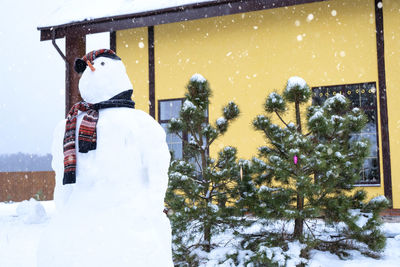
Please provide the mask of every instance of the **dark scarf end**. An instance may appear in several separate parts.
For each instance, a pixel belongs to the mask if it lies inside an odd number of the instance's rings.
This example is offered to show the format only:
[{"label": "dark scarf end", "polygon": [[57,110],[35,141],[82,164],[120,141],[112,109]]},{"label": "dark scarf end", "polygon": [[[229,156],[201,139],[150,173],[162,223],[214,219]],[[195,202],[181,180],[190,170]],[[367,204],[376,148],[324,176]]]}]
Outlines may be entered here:
[{"label": "dark scarf end", "polygon": [[76,176],[75,172],[65,172],[64,174],[63,181],[63,185],[69,184],[73,184],[76,183]]},{"label": "dark scarf end", "polygon": [[97,142],[93,142],[80,140],[78,144],[79,148],[79,152],[82,153],[87,153],[92,150],[96,150]]}]

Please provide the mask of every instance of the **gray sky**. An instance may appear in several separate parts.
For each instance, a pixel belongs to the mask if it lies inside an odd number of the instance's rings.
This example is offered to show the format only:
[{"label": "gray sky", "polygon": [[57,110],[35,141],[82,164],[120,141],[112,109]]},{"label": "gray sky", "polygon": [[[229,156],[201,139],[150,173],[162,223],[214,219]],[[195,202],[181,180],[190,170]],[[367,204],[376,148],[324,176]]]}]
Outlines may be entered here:
[{"label": "gray sky", "polygon": [[[43,154],[50,153],[51,149],[53,130],[58,122],[64,118],[65,88],[65,67],[64,62],[53,46],[50,41],[40,42],[40,35],[36,28],[44,18],[59,6],[62,0],[3,0],[0,12],[0,48],[2,59],[0,66],[0,154],[15,153],[19,152]],[[92,50],[109,46],[108,36],[102,35],[88,38],[87,49]],[[57,44],[64,50],[64,39],[58,39]]]}]

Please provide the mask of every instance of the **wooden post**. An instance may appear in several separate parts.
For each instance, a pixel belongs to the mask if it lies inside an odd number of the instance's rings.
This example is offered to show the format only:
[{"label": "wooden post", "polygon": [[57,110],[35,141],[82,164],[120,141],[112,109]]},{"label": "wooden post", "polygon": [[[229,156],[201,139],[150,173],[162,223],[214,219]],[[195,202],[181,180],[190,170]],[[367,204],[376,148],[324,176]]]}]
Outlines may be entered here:
[{"label": "wooden post", "polygon": [[149,70],[149,113],[154,119],[155,117],[155,70],[154,57],[155,59],[154,52],[154,28],[155,27],[152,26],[148,27],[148,50]]},{"label": "wooden post", "polygon": [[384,193],[385,197],[391,201],[391,205],[393,205],[392,200],[393,200],[392,189],[391,164],[390,150],[388,118],[387,98],[386,89],[385,59],[384,40],[384,34],[383,7],[379,5],[381,5],[381,1],[375,0],[375,8],[376,30],[377,55],[378,71],[379,97],[381,126],[382,144],[383,167],[384,181],[383,180],[384,188]]},{"label": "wooden post", "polygon": [[111,31],[110,34],[110,49],[117,53],[116,48],[116,31]]},{"label": "wooden post", "polygon": [[78,86],[79,82],[79,75],[75,72],[74,67],[74,63],[76,58],[82,58],[86,53],[86,37],[84,34],[80,34],[76,32],[68,32],[66,36],[66,56],[67,60],[66,67],[66,93],[65,97],[66,105],[66,113],[67,115],[71,107],[76,103],[82,100],[80,95]]}]

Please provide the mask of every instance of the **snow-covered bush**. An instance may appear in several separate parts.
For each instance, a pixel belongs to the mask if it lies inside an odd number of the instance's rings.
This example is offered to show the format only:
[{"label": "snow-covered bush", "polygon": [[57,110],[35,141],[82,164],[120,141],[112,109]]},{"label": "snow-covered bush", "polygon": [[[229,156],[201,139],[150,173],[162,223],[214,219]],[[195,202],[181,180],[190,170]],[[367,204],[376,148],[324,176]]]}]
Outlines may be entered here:
[{"label": "snow-covered bush", "polygon": [[[213,235],[229,227],[233,220],[232,217],[235,213],[234,202],[239,196],[239,191],[237,185],[240,180],[241,167],[236,157],[237,151],[234,147],[227,146],[220,151],[216,159],[211,158],[209,154],[210,145],[220,136],[226,132],[230,123],[239,115],[239,110],[236,104],[231,102],[223,108],[223,114],[213,125],[207,122],[207,112],[211,90],[207,80],[197,73],[189,81],[184,103],[181,109],[179,118],[171,120],[168,128],[169,132],[178,135],[182,140],[184,144],[183,160],[175,160],[171,162],[169,174],[170,181],[166,197],[167,208],[170,210],[169,215],[172,225],[175,263],[184,266],[196,266],[199,262],[199,256],[196,251],[210,252],[214,245],[212,239]],[[191,138],[184,138],[182,133]]]},{"label": "snow-covered bush", "polygon": [[[297,240],[305,245],[300,252],[303,257],[308,257],[308,253],[311,249],[328,250],[342,256],[346,256],[345,249],[357,249],[366,254],[375,255],[385,247],[385,238],[380,229],[379,212],[387,206],[387,202],[374,200],[366,204],[366,193],[361,190],[355,190],[353,184],[360,179],[360,171],[369,152],[368,139],[354,140],[349,137],[360,132],[366,124],[366,118],[359,108],[350,108],[349,101],[343,96],[339,94],[327,99],[322,106],[311,106],[306,110],[299,106],[310,101],[311,91],[306,82],[298,77],[292,77],[288,81],[282,96],[275,92],[269,95],[263,107],[268,115],[258,115],[253,122],[255,129],[263,133],[267,141],[266,145],[259,148],[259,159],[253,159],[253,169],[257,174],[254,180],[255,184],[252,191],[256,191],[257,197],[250,210],[253,215],[271,222],[278,220],[295,223],[292,228],[261,232],[244,235],[243,248],[259,252],[261,248],[279,246],[285,248],[290,241]],[[288,104],[293,104],[295,113],[294,122],[289,123],[284,120],[290,117],[286,114]],[[334,226],[335,230],[328,235],[315,227],[318,221],[323,230]],[[266,257],[263,253],[259,253],[254,257],[260,261]],[[271,118],[274,114],[281,123],[276,125]],[[306,111],[306,118],[301,118]]]},{"label": "snow-covered bush", "polygon": [[[211,92],[205,79],[190,79],[185,102],[178,118],[170,121],[169,131],[176,134],[186,132],[194,138],[185,141],[184,160],[173,161],[170,168],[170,182],[166,201],[171,212],[170,217],[173,227],[175,265],[182,266],[295,266],[305,264],[312,250],[328,251],[344,258],[349,255],[349,250],[358,250],[367,256],[378,257],[385,245],[386,239],[380,229],[381,221],[378,214],[390,203],[382,196],[367,202],[364,190],[355,190],[353,186],[360,178],[360,171],[369,152],[369,140],[349,138],[361,131],[366,123],[366,118],[359,108],[350,108],[349,101],[339,94],[329,99],[321,106],[300,107],[310,101],[311,91],[305,81],[298,77],[292,77],[288,82],[282,96],[275,92],[269,95],[263,107],[268,115],[258,115],[253,122],[255,129],[263,133],[267,141],[266,145],[259,148],[259,156],[249,161],[236,159],[236,148],[226,147],[219,152],[217,160],[210,158],[208,152],[213,141],[226,132],[230,121],[236,118],[239,112],[237,106],[231,102],[223,110],[223,116],[216,120],[215,126],[206,122],[206,110]],[[230,241],[218,242],[218,238],[230,227]],[[294,122],[286,122],[288,110],[295,110]],[[280,124],[273,123],[272,115],[277,117]],[[294,108],[290,109],[288,104],[293,104]]]}]

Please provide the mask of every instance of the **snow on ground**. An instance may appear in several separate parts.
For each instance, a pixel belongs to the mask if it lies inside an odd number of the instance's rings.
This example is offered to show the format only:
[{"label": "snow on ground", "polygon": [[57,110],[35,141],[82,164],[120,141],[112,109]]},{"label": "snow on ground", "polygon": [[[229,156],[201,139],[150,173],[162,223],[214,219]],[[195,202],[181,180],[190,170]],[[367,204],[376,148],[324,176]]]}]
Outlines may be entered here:
[{"label": "snow on ground", "polygon": [[[339,257],[328,252],[316,251],[311,251],[311,258],[306,266],[313,267],[391,267],[400,267],[400,223],[384,223],[383,229],[387,237],[387,246],[380,259],[374,259],[363,255],[357,251],[347,251],[350,255],[349,259],[342,261]],[[194,252],[204,259],[201,263],[199,267],[231,267],[235,266],[239,267],[245,267],[242,263],[251,258],[254,253],[250,251],[237,251],[234,246],[237,242],[227,230],[228,234],[216,237],[214,241],[223,246],[213,249],[208,255],[202,251],[196,251]],[[307,261],[300,257],[300,252],[303,245],[296,241],[289,243],[289,251],[284,251],[278,247],[268,248],[264,247],[266,255],[281,266],[294,267],[303,262]],[[277,222],[265,228],[261,223],[254,223],[251,227],[244,230],[247,233],[252,233],[259,232],[262,228],[271,230],[283,227],[283,224]],[[239,264],[235,265],[230,260],[225,261],[227,255],[232,255],[239,252],[238,260]],[[286,223],[284,227],[292,228],[292,223]],[[285,260],[288,256],[290,259],[285,264]],[[254,267],[248,265],[247,267]]]},{"label": "snow on ground", "polygon": [[[33,200],[28,202],[18,203],[0,203],[0,267],[36,267],[36,250],[40,236],[50,221],[55,209],[53,201],[45,201],[37,202]],[[313,251],[311,259],[308,266],[313,267],[336,267],[341,266],[346,267],[391,267],[400,266],[400,223],[385,223],[383,227],[388,236],[386,248],[381,259],[377,260],[363,256],[358,252],[350,252],[352,258],[345,261],[340,260],[338,257],[327,252]],[[234,253],[236,250],[228,245],[234,243],[231,235],[227,234],[224,236],[219,237],[227,246],[213,250],[208,256],[209,261],[203,264],[204,267],[227,266],[235,266],[227,263],[219,266],[218,262],[224,255]],[[296,259],[299,249],[300,244],[293,242],[290,251],[289,251],[294,258],[287,266],[293,266],[300,261],[300,258]],[[26,220],[27,214],[36,215],[36,220]],[[45,208],[46,214],[42,213],[41,209],[38,207],[38,203]],[[246,252],[241,252],[245,258]]]},{"label": "snow on ground", "polygon": [[[31,223],[32,221],[26,220],[26,212],[19,212],[20,216],[17,215],[17,208],[20,206],[19,210],[25,206],[20,203],[0,203],[0,267],[36,267],[36,248],[38,244],[39,238],[42,232],[45,228],[54,210],[54,201],[42,201],[41,203],[45,209],[47,214],[40,223]],[[31,209],[35,205],[30,205]]]}]

